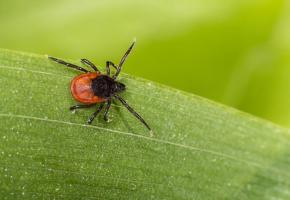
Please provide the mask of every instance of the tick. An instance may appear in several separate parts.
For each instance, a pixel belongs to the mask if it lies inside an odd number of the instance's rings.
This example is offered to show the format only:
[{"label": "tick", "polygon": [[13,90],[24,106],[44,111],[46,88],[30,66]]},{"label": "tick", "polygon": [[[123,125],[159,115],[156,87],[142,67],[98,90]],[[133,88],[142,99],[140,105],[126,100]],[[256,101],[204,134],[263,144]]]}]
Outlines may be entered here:
[{"label": "tick", "polygon": [[[119,65],[117,66],[111,61],[106,61],[106,74],[102,74],[98,69],[93,63],[86,59],[81,59],[81,62],[85,65],[92,68],[93,72],[86,69],[71,63],[49,56],[48,58],[58,63],[77,70],[84,72],[77,76],[72,79],[70,89],[71,89],[71,93],[74,99],[83,104],[79,104],[69,108],[73,111],[77,109],[92,107],[98,104],[99,105],[96,110],[89,118],[87,122],[89,124],[91,124],[95,118],[102,110],[105,106],[104,116],[104,120],[108,122],[108,113],[113,99],[117,99],[131,113],[143,124],[151,131],[151,129],[142,117],[130,106],[128,104],[119,94],[125,91],[126,87],[122,82],[116,81],[122,69],[123,64],[134,46],[135,42],[134,41],[124,55],[120,61]],[[110,67],[114,67],[116,71],[111,77]]]}]

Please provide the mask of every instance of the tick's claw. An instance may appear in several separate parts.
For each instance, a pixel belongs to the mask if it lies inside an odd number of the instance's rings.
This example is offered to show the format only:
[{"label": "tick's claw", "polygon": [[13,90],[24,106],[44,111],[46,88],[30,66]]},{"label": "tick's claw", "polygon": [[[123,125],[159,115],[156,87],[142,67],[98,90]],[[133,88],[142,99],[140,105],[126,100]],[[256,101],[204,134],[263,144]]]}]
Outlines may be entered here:
[{"label": "tick's claw", "polygon": [[112,121],[113,120],[111,120],[108,118],[104,118],[104,121],[108,123]]},{"label": "tick's claw", "polygon": [[77,112],[76,111],[76,108],[73,106],[68,109],[73,113]]},{"label": "tick's claw", "polygon": [[69,109],[70,111],[74,111],[76,109],[74,107],[70,107]]}]

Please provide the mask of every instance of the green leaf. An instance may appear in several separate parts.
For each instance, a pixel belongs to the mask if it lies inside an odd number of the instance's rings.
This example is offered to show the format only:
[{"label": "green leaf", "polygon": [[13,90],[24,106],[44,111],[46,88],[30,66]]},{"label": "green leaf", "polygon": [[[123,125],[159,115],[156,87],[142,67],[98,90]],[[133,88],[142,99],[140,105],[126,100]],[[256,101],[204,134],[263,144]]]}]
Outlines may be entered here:
[{"label": "green leaf", "polygon": [[14,49],[76,59],[85,57],[97,63],[105,63],[106,59],[118,60],[128,46],[130,41],[133,37],[137,38],[136,50],[127,62],[124,72],[152,80],[211,99],[236,108],[290,128],[290,25],[290,1],[282,0],[188,0],[184,1],[168,0],[164,1],[148,0],[144,1],[128,0],[89,0],[84,3],[77,0],[30,0],[20,1],[14,0],[6,1],[2,0],[0,4],[0,48]]},{"label": "green leaf", "polygon": [[71,97],[69,89],[70,80],[80,73],[48,60],[46,56],[35,55],[4,50],[0,50],[0,103],[0,151],[0,197],[8,199],[46,199],[50,198],[83,199],[251,199],[290,199],[290,135],[289,130],[252,116],[197,96],[166,87],[143,79],[122,74],[120,80],[127,85],[127,91],[122,95],[146,120],[151,125],[155,136],[150,137],[148,130],[140,123],[124,108],[115,103],[110,111],[110,123],[104,122],[101,115],[94,121],[93,125],[86,125],[86,120],[95,108],[80,110],[72,114],[68,108],[76,103]]}]

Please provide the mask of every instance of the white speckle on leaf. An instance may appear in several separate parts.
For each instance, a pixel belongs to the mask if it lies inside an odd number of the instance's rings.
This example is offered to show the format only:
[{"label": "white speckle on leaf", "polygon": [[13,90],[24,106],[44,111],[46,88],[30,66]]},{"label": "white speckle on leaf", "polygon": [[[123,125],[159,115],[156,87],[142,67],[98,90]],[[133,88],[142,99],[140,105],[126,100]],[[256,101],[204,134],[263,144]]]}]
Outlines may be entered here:
[{"label": "white speckle on leaf", "polygon": [[17,88],[16,90],[12,90],[13,95],[14,94],[17,94],[18,92]]},{"label": "white speckle on leaf", "polygon": [[137,187],[136,184],[132,183],[130,185],[130,189],[132,190],[136,190]]},{"label": "white speckle on leaf", "polygon": [[105,122],[110,123],[112,120],[110,118]]},{"label": "white speckle on leaf", "polygon": [[150,137],[154,137],[154,133],[151,129],[149,132]]}]

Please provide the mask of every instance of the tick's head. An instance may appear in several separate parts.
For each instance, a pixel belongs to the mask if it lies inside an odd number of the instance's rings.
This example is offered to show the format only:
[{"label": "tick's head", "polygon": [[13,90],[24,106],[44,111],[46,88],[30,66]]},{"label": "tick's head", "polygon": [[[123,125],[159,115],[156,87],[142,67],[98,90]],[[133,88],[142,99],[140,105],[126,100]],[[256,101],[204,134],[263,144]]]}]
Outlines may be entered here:
[{"label": "tick's head", "polygon": [[125,86],[124,84],[114,80],[110,77],[105,75],[101,75],[96,78],[92,80],[92,84],[91,86],[95,96],[101,97],[104,98],[108,98],[115,94],[115,93],[119,93],[125,90]]},{"label": "tick's head", "polygon": [[114,93],[119,93],[125,91],[126,87],[123,83],[119,82],[116,81],[114,87]]}]

